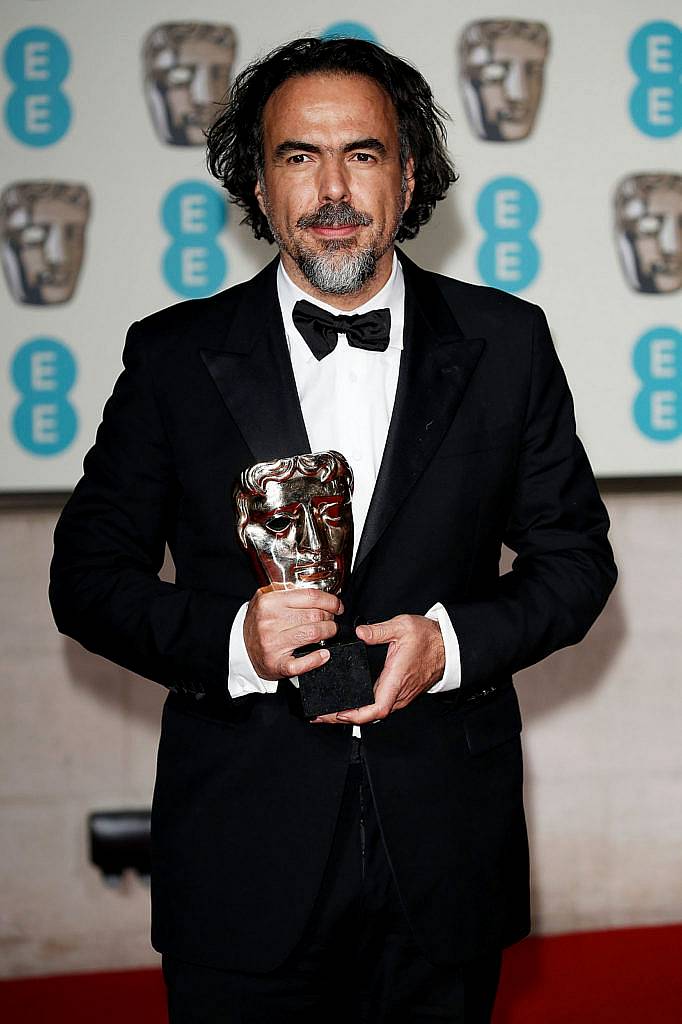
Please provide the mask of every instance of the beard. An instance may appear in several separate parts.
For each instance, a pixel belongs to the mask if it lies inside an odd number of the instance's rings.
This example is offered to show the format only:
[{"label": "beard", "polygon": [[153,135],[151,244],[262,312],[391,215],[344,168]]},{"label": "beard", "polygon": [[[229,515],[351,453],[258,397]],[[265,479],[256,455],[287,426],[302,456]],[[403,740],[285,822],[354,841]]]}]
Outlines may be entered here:
[{"label": "beard", "polygon": [[[379,261],[392,246],[398,231],[404,208],[404,193],[397,199],[394,220],[388,233],[378,228],[362,248],[358,248],[353,239],[323,239],[320,247],[314,248],[307,245],[292,233],[287,238],[277,229],[267,195],[264,190],[264,202],[269,225],[278,246],[290,256],[308,282],[320,293],[334,295],[346,295],[358,293],[375,275]],[[347,202],[325,204],[314,213],[303,216],[295,224],[299,230],[313,227],[372,226],[373,218],[367,213],[357,210]]]}]

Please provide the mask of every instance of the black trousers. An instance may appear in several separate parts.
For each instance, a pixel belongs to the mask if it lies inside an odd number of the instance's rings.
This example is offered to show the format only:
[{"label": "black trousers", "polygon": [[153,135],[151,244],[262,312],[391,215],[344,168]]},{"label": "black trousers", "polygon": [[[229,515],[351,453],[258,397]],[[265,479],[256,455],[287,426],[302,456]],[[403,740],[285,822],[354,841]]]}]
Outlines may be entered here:
[{"label": "black trousers", "polygon": [[456,968],[435,967],[426,960],[414,940],[397,891],[377,820],[359,742],[355,742],[332,848],[317,902],[303,937],[285,963],[267,975],[225,971],[194,965],[163,955],[163,971],[168,991],[169,1024],[345,1024],[423,1024],[437,1020],[454,1024],[489,1024],[500,972],[501,951]]}]

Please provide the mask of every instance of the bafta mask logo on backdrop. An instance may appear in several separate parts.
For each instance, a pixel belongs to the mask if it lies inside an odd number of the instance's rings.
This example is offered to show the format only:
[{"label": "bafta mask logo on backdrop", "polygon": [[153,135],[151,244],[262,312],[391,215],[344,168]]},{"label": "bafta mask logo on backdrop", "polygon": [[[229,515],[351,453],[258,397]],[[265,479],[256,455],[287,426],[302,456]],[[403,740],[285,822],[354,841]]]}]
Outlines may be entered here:
[{"label": "bafta mask logo on backdrop", "polygon": [[160,139],[169,144],[184,146],[205,145],[204,132],[210,125],[230,85],[236,46],[235,32],[229,25],[191,22],[171,22],[158,25],[147,34],[143,46],[144,82],[145,92],[154,127]]},{"label": "bafta mask logo on backdrop", "polygon": [[682,332],[674,326],[662,325],[648,330],[637,340],[633,352],[633,367],[642,385],[634,400],[633,413],[636,425],[647,438],[661,442],[676,440],[682,435]]},{"label": "bafta mask logo on backdrop", "polygon": [[90,212],[90,195],[85,185],[61,181],[27,181],[8,185],[0,196],[0,242],[2,249],[2,263],[8,286],[16,301],[32,305],[52,305],[68,302],[75,291],[84,255],[85,232]]},{"label": "bafta mask logo on backdrop", "polygon": [[6,74],[14,86],[5,104],[5,120],[10,133],[23,144],[35,147],[43,147],[54,144],[67,133],[71,120],[71,106],[61,87],[70,70],[71,59],[68,46],[62,37],[52,30],[37,25],[22,30],[11,38],[5,49],[4,60]]},{"label": "bafta mask logo on backdrop", "polygon": [[621,264],[628,283],[636,291],[652,294],[662,294],[676,292],[682,288],[682,175],[670,173],[642,173],[631,175],[622,180],[617,189],[615,197],[616,234]]},{"label": "bafta mask logo on backdrop", "polygon": [[629,106],[631,117],[638,130],[649,136],[657,138],[670,137],[682,129],[682,30],[671,22],[656,21],[643,24],[631,39],[628,52],[629,63],[638,80],[631,93]]},{"label": "bafta mask logo on backdrop", "polygon": [[542,95],[544,68],[549,50],[549,30],[542,22],[507,19],[488,19],[470,23],[463,31],[459,44],[460,75],[466,111],[472,129],[480,139],[506,142],[524,139],[532,132]]}]

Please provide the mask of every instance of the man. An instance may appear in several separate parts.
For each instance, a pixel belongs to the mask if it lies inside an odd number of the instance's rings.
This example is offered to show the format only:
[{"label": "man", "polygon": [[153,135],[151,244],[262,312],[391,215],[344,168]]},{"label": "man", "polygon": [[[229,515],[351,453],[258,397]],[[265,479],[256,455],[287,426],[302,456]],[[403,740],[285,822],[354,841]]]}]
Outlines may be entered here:
[{"label": "man", "polygon": [[[394,241],[413,237],[453,180],[440,113],[423,78],[413,68],[366,41],[302,39],[283,47],[243,70],[209,136],[209,163],[258,236],[276,240],[280,257],[252,280],[206,300],[178,305],[130,328],[120,377],[78,486],[57,527],[51,594],[57,625],[89,648],[167,686],[153,813],[153,943],[163,953],[171,1021],[489,1021],[502,947],[528,932],[528,865],[521,787],[520,716],[510,674],[583,637],[615,582],[607,518],[574,426],[571,399],[541,311],[515,297],[428,274],[394,251]],[[238,475],[252,463],[330,449],[341,451],[353,469],[356,548],[351,578],[340,599],[319,589],[260,590],[236,535],[229,497]],[[324,661],[323,652],[294,657],[296,647],[335,635],[335,616],[352,625],[367,647],[376,677],[374,705],[306,721],[292,680]],[[175,585],[157,579],[167,539],[177,569]],[[513,571],[498,577],[501,541],[518,552]]]},{"label": "man", "polygon": [[510,19],[488,19],[471,23],[463,31],[459,48],[461,81],[466,111],[472,128],[480,139],[506,142],[526,139],[533,129],[542,94],[544,70],[549,50],[549,31],[544,23]]},{"label": "man", "polygon": [[626,280],[635,291],[653,294],[674,293],[682,288],[682,174],[647,173],[631,175],[621,181],[616,192],[615,201],[616,230],[619,253]]},{"label": "man", "polygon": [[9,185],[0,196],[0,236],[2,240],[2,262],[9,289],[16,301],[32,305],[54,305],[69,302],[75,290],[84,256],[85,234],[90,212],[90,194],[85,185],[61,181],[25,181]]}]

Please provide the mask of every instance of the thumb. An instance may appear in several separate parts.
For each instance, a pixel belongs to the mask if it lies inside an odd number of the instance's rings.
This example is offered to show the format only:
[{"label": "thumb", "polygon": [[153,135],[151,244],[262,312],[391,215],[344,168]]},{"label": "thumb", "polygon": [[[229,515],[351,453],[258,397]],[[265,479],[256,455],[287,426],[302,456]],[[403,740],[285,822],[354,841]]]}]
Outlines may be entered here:
[{"label": "thumb", "polygon": [[371,645],[388,643],[394,636],[393,621],[389,620],[369,625],[365,624],[356,627],[356,635],[367,644]]}]

